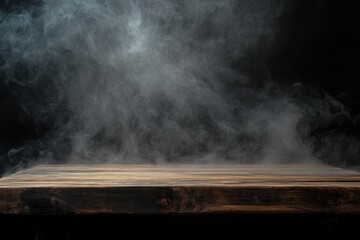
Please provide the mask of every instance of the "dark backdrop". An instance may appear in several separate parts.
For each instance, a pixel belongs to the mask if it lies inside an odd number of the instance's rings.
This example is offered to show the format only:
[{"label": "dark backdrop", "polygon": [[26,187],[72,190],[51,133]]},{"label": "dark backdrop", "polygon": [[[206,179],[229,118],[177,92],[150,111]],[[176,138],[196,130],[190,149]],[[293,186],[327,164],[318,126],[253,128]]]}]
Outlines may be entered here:
[{"label": "dark backdrop", "polygon": [[[359,1],[353,0],[286,0],[290,5],[290,10],[280,17],[279,33],[275,43],[275,48],[271,50],[271,54],[266,55],[266,64],[272,79],[283,85],[288,85],[294,82],[302,82],[315,88],[322,89],[343,103],[350,111],[356,124],[343,127],[347,131],[359,136],[359,128],[357,122],[360,111],[360,89],[357,85],[360,78],[360,51],[359,47],[360,41],[360,29],[358,25],[360,21],[359,6]],[[40,101],[46,94],[40,89],[26,89],[21,86],[12,84],[5,84],[4,74],[0,73],[0,155],[6,156],[10,149],[18,147],[27,142],[31,141],[35,147],[26,149],[23,154],[36,155],[42,141],[38,142],[55,123],[54,119],[61,117],[58,111],[41,121],[34,121],[32,114],[24,110],[18,99],[27,95],[38,96]],[[254,51],[248,53],[245,60],[234,61],[233,66],[236,70],[255,74],[257,70],[257,63],[264,57],[261,46]],[[41,4],[40,0],[6,0],[0,2],[0,9],[4,12],[16,12],[23,6]],[[20,72],[24,69],[19,65],[19,74],[26,76],[26,72]],[[0,165],[5,165],[6,157],[2,157]]]},{"label": "dark backdrop", "polygon": [[[286,81],[290,79],[318,85],[332,95],[342,99],[338,94],[345,94],[354,99],[354,103],[359,100],[360,89],[358,85],[360,74],[360,53],[359,49],[360,37],[360,29],[358,23],[360,19],[359,10],[359,2],[355,0],[342,1],[330,0],[320,0],[310,1],[292,0],[292,11],[282,17],[281,22],[281,33],[278,39],[278,47],[277,52],[270,57],[268,63],[273,77]],[[358,112],[359,110],[356,105],[354,111]]]}]

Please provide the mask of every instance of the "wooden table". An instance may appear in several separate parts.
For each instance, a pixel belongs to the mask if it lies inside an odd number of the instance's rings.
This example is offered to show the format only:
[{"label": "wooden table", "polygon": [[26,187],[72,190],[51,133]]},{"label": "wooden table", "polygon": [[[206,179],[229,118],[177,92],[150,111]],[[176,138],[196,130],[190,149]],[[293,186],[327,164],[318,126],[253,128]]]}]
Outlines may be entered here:
[{"label": "wooden table", "polygon": [[191,214],[214,213],[328,213],[345,214],[360,213],[360,176],[357,172],[324,165],[176,165],[40,165],[16,173],[0,179],[0,214],[43,214],[48,215],[71,214]]}]

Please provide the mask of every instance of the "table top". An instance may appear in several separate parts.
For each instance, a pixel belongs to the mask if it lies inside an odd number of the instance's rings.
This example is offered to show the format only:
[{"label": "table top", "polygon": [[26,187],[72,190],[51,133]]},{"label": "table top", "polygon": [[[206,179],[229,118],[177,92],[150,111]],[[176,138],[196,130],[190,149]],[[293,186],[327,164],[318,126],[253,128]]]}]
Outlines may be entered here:
[{"label": "table top", "polygon": [[57,187],[110,187],[133,186],[237,186],[274,185],[291,186],[295,185],[314,186],[330,185],[335,186],[357,186],[360,181],[360,173],[353,171],[325,165],[226,165],[182,165],[176,164],[154,165],[136,165],[105,164],[101,165],[39,165],[29,169],[21,171],[0,179],[0,188]]},{"label": "table top", "polygon": [[219,213],[332,213],[340,214],[360,214],[360,173],[353,171],[319,164],[289,165],[231,165],[227,164],[195,165],[164,164],[154,165],[134,165],[104,164],[102,165],[39,165],[13,174],[0,179],[0,214],[44,214],[48,215],[69,214],[196,214]]}]

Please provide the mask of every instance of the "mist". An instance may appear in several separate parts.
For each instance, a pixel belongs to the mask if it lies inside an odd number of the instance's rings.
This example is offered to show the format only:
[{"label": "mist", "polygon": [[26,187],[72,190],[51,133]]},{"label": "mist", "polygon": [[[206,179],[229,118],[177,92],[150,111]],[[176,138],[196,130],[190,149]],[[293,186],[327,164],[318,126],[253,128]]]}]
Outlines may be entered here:
[{"label": "mist", "polygon": [[[360,143],[358,137],[350,133],[327,128],[335,124],[355,125],[354,116],[345,104],[323,90],[292,79],[286,83],[280,82],[272,75],[268,65],[268,60],[278,47],[281,17],[292,9],[288,1],[272,0],[206,0],[184,1],[177,0],[125,1],[107,0],[103,1],[43,0],[11,7],[0,11],[0,85],[9,96],[1,103],[2,119],[1,124],[4,129],[15,119],[21,126],[25,121],[29,127],[23,130],[26,136],[19,140],[11,137],[14,133],[3,136],[0,144],[4,169],[41,162],[84,163],[158,163],[163,162],[210,163],[224,162],[245,163],[269,163],[324,162],[336,164],[357,164]],[[12,117],[8,115],[9,109],[15,106]]]}]

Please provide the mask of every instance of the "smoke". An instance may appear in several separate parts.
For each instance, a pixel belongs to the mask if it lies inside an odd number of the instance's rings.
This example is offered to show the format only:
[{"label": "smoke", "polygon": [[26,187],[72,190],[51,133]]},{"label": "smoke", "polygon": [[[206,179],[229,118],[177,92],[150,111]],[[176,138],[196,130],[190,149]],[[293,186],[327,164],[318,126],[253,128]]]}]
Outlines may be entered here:
[{"label": "smoke", "polygon": [[[317,147],[317,141],[312,135],[319,127],[327,125],[336,117],[352,121],[347,109],[339,102],[325,93],[311,89],[300,84],[281,86],[271,79],[265,60],[272,52],[278,32],[278,20],[287,9],[286,1],[251,0],[205,0],[183,1],[178,0],[126,1],[109,0],[101,1],[46,0],[32,4],[22,5],[0,12],[0,83],[12,91],[20,107],[19,115],[31,120],[36,129],[34,135],[16,146],[10,145],[3,156],[15,165],[21,163],[30,163],[37,159],[66,162],[205,162],[222,161],[245,162],[286,162],[311,161],[329,154],[324,149],[331,145],[334,138],[330,135],[320,138],[324,147]],[[360,144],[353,140],[355,154]]]}]

